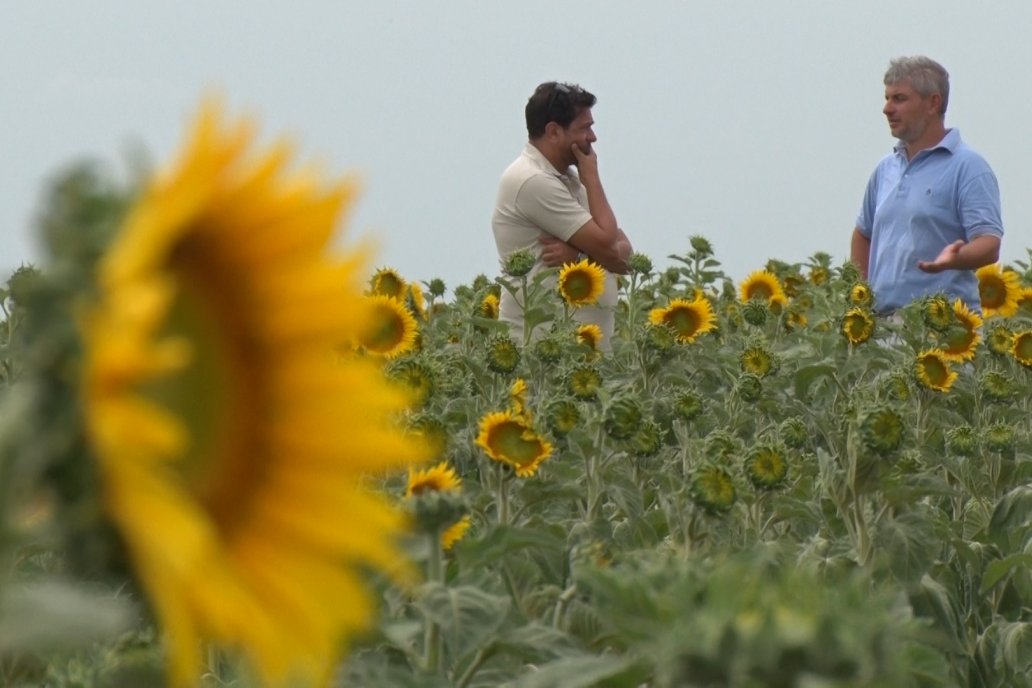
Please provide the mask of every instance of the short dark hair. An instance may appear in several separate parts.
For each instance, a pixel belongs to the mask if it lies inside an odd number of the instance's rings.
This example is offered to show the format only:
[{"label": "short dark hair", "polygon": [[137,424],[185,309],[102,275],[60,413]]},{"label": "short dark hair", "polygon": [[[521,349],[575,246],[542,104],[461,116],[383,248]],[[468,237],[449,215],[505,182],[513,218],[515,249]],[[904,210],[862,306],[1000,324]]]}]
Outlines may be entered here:
[{"label": "short dark hair", "polygon": [[597,100],[594,95],[575,84],[551,81],[540,84],[528,100],[525,109],[526,122],[529,138],[536,139],[543,135],[547,124],[554,121],[565,129],[585,109],[593,107]]}]

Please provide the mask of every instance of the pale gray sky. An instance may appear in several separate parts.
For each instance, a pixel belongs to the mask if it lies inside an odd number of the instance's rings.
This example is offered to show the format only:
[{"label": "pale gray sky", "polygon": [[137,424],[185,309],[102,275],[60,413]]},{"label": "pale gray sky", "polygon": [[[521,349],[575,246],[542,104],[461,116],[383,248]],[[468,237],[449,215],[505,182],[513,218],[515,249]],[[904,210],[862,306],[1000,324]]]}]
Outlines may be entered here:
[{"label": "pale gray sky", "polygon": [[489,221],[499,175],[526,141],[522,108],[536,84],[553,79],[578,82],[600,97],[594,112],[603,182],[618,218],[636,246],[662,268],[669,254],[687,252],[689,235],[707,235],[727,273],[738,280],[773,257],[797,262],[820,250],[842,261],[868,176],[893,143],[882,115],[884,69],[894,55],[926,53],[950,70],[952,90],[947,122],[988,159],[1000,180],[1005,228],[1003,260],[1026,259],[1032,243],[1032,138],[1024,134],[1032,98],[1022,79],[1032,62],[1032,3],[1021,0],[983,3],[955,0],[833,2],[824,0],[701,2],[600,0],[571,2],[452,0],[301,0],[291,3],[195,0],[173,2],[0,0],[0,271],[39,258],[30,227],[46,179],[64,165],[86,155],[122,166],[126,151],[140,143],[159,161],[174,153],[204,91],[220,88],[234,113],[255,113],[268,140],[285,133],[298,142],[301,160],[318,159],[332,172],[360,171],[365,188],[346,235],[377,235],[382,246],[377,265],[392,265],[410,279],[443,278],[450,288],[498,269]]}]

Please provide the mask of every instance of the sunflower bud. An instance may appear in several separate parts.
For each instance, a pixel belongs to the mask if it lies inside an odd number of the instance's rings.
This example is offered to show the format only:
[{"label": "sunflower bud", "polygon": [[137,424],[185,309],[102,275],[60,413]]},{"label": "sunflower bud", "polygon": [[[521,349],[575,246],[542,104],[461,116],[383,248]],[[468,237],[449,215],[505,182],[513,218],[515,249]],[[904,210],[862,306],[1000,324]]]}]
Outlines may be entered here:
[{"label": "sunflower bud", "polygon": [[995,423],[985,430],[985,446],[991,451],[1000,453],[1004,453],[1012,451],[1015,445],[1014,429],[1010,426],[1002,423]]},{"label": "sunflower bud", "polygon": [[713,248],[711,244],[707,239],[700,235],[697,235],[690,237],[690,244],[693,250],[694,257],[699,258],[705,258],[713,255]]},{"label": "sunflower bud", "polygon": [[567,389],[574,397],[584,400],[593,400],[597,398],[597,394],[602,382],[601,376],[596,367],[586,364],[577,367],[568,374],[567,381]]},{"label": "sunflower bud", "polygon": [[563,349],[559,340],[551,336],[545,336],[534,343],[534,353],[537,358],[543,362],[550,363],[558,362],[561,358]]},{"label": "sunflower bud", "polygon": [[740,397],[747,402],[756,402],[762,397],[762,383],[759,377],[750,373],[745,373],[740,376],[736,386],[736,389]]},{"label": "sunflower bud", "polygon": [[978,443],[977,437],[972,427],[968,425],[963,425],[950,429],[946,434],[946,445],[949,451],[959,456],[972,456],[977,450]]},{"label": "sunflower bud", "polygon": [[438,298],[443,297],[446,292],[446,286],[443,280],[439,278],[432,278],[427,286],[429,295],[434,298]]},{"label": "sunflower bud", "polygon": [[502,267],[503,272],[508,275],[514,277],[522,277],[528,274],[534,266],[536,259],[532,252],[528,249],[519,249],[511,253],[504,259]]},{"label": "sunflower bud", "polygon": [[853,284],[860,281],[861,277],[857,265],[850,260],[847,260],[839,269],[839,278],[848,284]]},{"label": "sunflower bud", "polygon": [[737,496],[733,480],[726,470],[715,467],[708,467],[698,471],[691,484],[691,496],[700,507],[713,514],[728,511],[734,504]]},{"label": "sunflower bud", "polygon": [[887,456],[896,450],[902,445],[904,437],[904,424],[902,416],[894,410],[884,406],[870,410],[862,419],[860,425],[860,432],[864,446],[869,450],[881,456]]},{"label": "sunflower bud", "polygon": [[545,413],[547,425],[557,436],[564,436],[573,430],[581,420],[580,412],[575,402],[569,399],[560,398],[553,400],[548,406]]},{"label": "sunflower bud", "polygon": [[810,439],[810,433],[805,423],[801,418],[795,417],[791,417],[782,422],[779,428],[779,434],[782,440],[788,447],[796,449],[806,446]]},{"label": "sunflower bud", "polygon": [[760,378],[762,378],[777,371],[779,367],[779,362],[775,356],[769,350],[762,346],[750,346],[743,351],[740,356],[740,367],[743,372],[752,374]]},{"label": "sunflower bud", "polygon": [[654,456],[658,453],[662,445],[663,435],[657,424],[651,420],[645,420],[640,426],[631,438],[630,442],[631,452],[637,457],[642,458],[646,458]]},{"label": "sunflower bud", "polygon": [[742,306],[741,311],[743,319],[750,324],[756,326],[761,326],[765,323],[769,309],[766,303],[759,300],[751,300]]},{"label": "sunflower bud", "polygon": [[1009,377],[1000,371],[991,370],[984,373],[980,380],[980,388],[985,398],[993,402],[1005,402],[1009,400],[1014,396],[1015,390]]},{"label": "sunflower bud", "polygon": [[783,452],[778,447],[771,445],[763,445],[755,448],[751,451],[745,462],[745,471],[752,484],[760,489],[769,490],[779,487],[787,480],[788,472],[788,462]]},{"label": "sunflower bud", "polygon": [[653,269],[653,265],[651,260],[647,255],[640,253],[633,253],[628,261],[628,265],[632,273],[643,275],[647,275],[651,273]]},{"label": "sunflower bud", "polygon": [[645,326],[645,343],[652,350],[660,352],[667,352],[671,350],[676,343],[676,333],[672,327],[662,324],[649,324]]},{"label": "sunflower bud", "polygon": [[419,494],[414,495],[405,501],[413,516],[413,521],[418,529],[427,533],[440,533],[463,518],[469,511],[468,503],[460,491],[447,491],[427,490]]},{"label": "sunflower bud", "polygon": [[889,375],[882,384],[882,389],[884,393],[888,398],[899,401],[908,401],[911,395],[911,388],[909,376],[897,371]]},{"label": "sunflower bud", "polygon": [[706,455],[715,460],[726,460],[737,454],[739,450],[738,444],[733,436],[728,432],[721,430],[715,430],[706,436],[705,445]]},{"label": "sunflower bud", "polygon": [[674,412],[682,419],[690,422],[700,415],[704,410],[702,398],[696,393],[689,390],[678,395],[674,403]]},{"label": "sunflower bud", "polygon": [[614,439],[628,439],[639,428],[642,422],[644,413],[641,404],[635,399],[628,397],[623,397],[615,400],[605,411],[604,426],[606,433]]}]

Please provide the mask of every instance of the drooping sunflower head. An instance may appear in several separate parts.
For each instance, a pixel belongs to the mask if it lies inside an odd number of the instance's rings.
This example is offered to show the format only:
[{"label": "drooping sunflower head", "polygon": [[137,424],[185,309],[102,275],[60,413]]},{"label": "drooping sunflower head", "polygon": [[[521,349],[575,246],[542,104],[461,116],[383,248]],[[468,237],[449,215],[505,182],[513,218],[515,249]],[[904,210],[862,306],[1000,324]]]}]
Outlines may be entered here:
[{"label": "drooping sunflower head", "polygon": [[864,446],[871,451],[878,455],[885,456],[892,453],[902,445],[905,434],[905,426],[902,416],[892,408],[885,406],[880,406],[870,409],[862,418],[860,424],[860,432]]},{"label": "drooping sunflower head", "polygon": [[488,368],[497,373],[512,373],[519,364],[521,358],[519,349],[508,335],[499,332],[488,339],[486,353],[486,360]]},{"label": "drooping sunflower head", "polygon": [[426,320],[427,316],[426,300],[422,288],[418,282],[410,282],[408,291],[407,304],[410,310],[414,316],[422,320]]},{"label": "drooping sunflower head", "polygon": [[843,318],[842,327],[842,332],[849,342],[854,345],[861,344],[869,340],[873,334],[875,325],[873,318],[865,308],[855,307],[849,309]]},{"label": "drooping sunflower head", "polygon": [[677,416],[686,421],[691,421],[701,415],[704,410],[703,398],[696,392],[690,390],[681,392],[675,397],[673,407]]},{"label": "drooping sunflower head", "polygon": [[1032,368],[1032,330],[1025,330],[1014,335],[1011,348],[1011,353],[1019,363],[1027,368]]},{"label": "drooping sunflower head", "polygon": [[370,621],[373,603],[357,567],[396,573],[404,559],[395,541],[404,528],[403,514],[365,486],[364,475],[405,466],[428,457],[424,446],[391,423],[405,407],[405,398],[385,380],[377,362],[360,356],[334,360],[333,349],[360,336],[373,315],[362,295],[365,255],[360,251],[333,258],[329,250],[338,217],[354,195],[351,185],[324,187],[314,175],[288,172],[289,146],[256,156],[251,151],[255,130],[245,122],[226,122],[214,104],[204,108],[177,165],[151,181],[97,265],[96,299],[84,306],[81,393],[88,447],[102,485],[102,509],[121,537],[129,561],[166,637],[172,685],[198,685],[203,662],[199,652],[205,643],[240,649],[264,683],[310,685],[328,677],[347,638]]},{"label": "drooping sunflower head", "polygon": [[605,272],[602,267],[585,258],[576,263],[566,264],[560,271],[558,279],[558,290],[564,301],[571,306],[576,307],[595,304],[602,295],[605,287]]},{"label": "drooping sunflower head", "polygon": [[922,303],[921,308],[922,317],[926,325],[932,329],[939,332],[944,332],[954,324],[954,312],[947,298],[941,294],[937,294],[925,298]]},{"label": "drooping sunflower head", "polygon": [[549,335],[541,338],[534,343],[533,350],[536,357],[543,362],[548,363],[555,363],[562,359],[563,347],[557,337]]},{"label": "drooping sunflower head", "polygon": [[691,300],[681,298],[675,299],[664,308],[657,308],[650,311],[649,319],[653,325],[665,325],[675,331],[677,341],[682,344],[687,344],[693,342],[701,335],[712,331],[716,326],[716,319],[709,299],[700,295]]},{"label": "drooping sunflower head", "polygon": [[751,373],[743,373],[739,378],[734,388],[742,400],[751,403],[758,401],[762,396],[763,389],[762,385],[762,381],[760,377]]},{"label": "drooping sunflower head", "polygon": [[606,410],[604,416],[604,427],[607,434],[614,439],[625,439],[631,436],[642,424],[644,417],[644,410],[641,403],[634,396],[622,396],[613,400]]},{"label": "drooping sunflower head", "polygon": [[716,467],[705,467],[696,474],[691,483],[691,494],[695,502],[709,513],[717,514],[730,510],[736,501],[737,495],[733,479],[726,470]]},{"label": "drooping sunflower head", "polygon": [[1014,429],[1011,425],[1003,423],[994,423],[985,430],[984,440],[986,448],[993,452],[1002,453],[1006,453],[1012,451],[1015,446],[1015,434]]},{"label": "drooping sunflower head", "polygon": [[428,292],[432,299],[435,299],[443,297],[447,289],[443,279],[434,277],[427,284]]},{"label": "drooping sunflower head", "polygon": [[658,454],[662,446],[664,434],[658,425],[652,419],[645,419],[631,437],[629,441],[631,454],[640,459],[652,457]]},{"label": "drooping sunflower head", "polygon": [[961,362],[974,358],[978,345],[981,341],[981,334],[982,318],[976,313],[970,310],[964,302],[958,298],[953,305],[953,324],[942,333],[943,344],[941,348],[945,357],[950,361]]},{"label": "drooping sunflower head", "polygon": [[486,318],[497,320],[499,316],[499,297],[493,293],[489,292],[483,297],[479,305],[478,314]]},{"label": "drooping sunflower head", "polygon": [[561,397],[551,401],[546,410],[546,415],[548,426],[557,436],[564,436],[570,432],[579,424],[581,417],[580,412],[575,402],[570,399]]},{"label": "drooping sunflower head", "polygon": [[1002,269],[998,263],[981,267],[976,272],[979,290],[980,300],[984,316],[988,318],[996,316],[1003,317],[1013,316],[1018,310],[1018,298],[1021,291],[1020,278],[1016,272]]},{"label": "drooping sunflower head", "polygon": [[921,352],[917,355],[914,365],[915,376],[922,385],[930,389],[941,392],[947,392],[958,378],[958,373],[951,369],[949,361],[940,349],[929,349]]},{"label": "drooping sunflower head", "polygon": [[692,249],[693,256],[697,258],[706,258],[714,254],[714,250],[711,242],[702,235],[694,235],[690,237],[689,242]]},{"label": "drooping sunflower head", "polygon": [[602,379],[598,369],[594,366],[585,364],[576,367],[568,373],[567,382],[567,389],[575,398],[585,400],[593,400],[597,398],[597,394],[602,384]]},{"label": "drooping sunflower head", "polygon": [[755,299],[759,300],[772,307],[776,305],[782,306],[787,304],[787,297],[779,280],[774,274],[766,270],[752,272],[739,286],[740,301],[747,303]]},{"label": "drooping sunflower head", "polygon": [[758,377],[762,378],[777,371],[779,367],[779,362],[773,353],[763,346],[757,345],[746,348],[739,357],[741,370],[746,373],[750,373]]},{"label": "drooping sunflower head", "polygon": [[810,441],[810,432],[804,420],[799,417],[789,417],[784,420],[779,427],[779,434],[782,440],[788,447],[797,449],[806,446]]},{"label": "drooping sunflower head", "polygon": [[407,294],[408,284],[406,280],[400,276],[398,272],[389,267],[378,268],[370,280],[370,293],[376,295],[380,295],[393,298],[402,302]]},{"label": "drooping sunflower head", "polygon": [[578,342],[588,347],[593,351],[598,351],[602,341],[603,335],[600,327],[593,323],[581,324],[577,329],[576,336]]},{"label": "drooping sunflower head", "polygon": [[401,301],[394,297],[378,294],[367,297],[371,315],[365,328],[358,337],[358,343],[367,351],[390,359],[398,357],[411,351],[417,346],[418,325],[414,317]]},{"label": "drooping sunflower head", "polygon": [[992,402],[1006,402],[1013,398],[1016,390],[1010,377],[1003,373],[997,370],[988,370],[980,377],[980,388],[985,398]]},{"label": "drooping sunflower head", "polygon": [[970,456],[974,455],[978,447],[978,438],[973,428],[969,425],[961,425],[947,430],[945,438],[946,440],[946,445],[949,451],[959,456]]},{"label": "drooping sunflower head", "polygon": [[548,441],[541,437],[522,419],[516,417],[510,412],[496,412],[484,416],[480,422],[480,431],[475,443],[482,448],[489,458],[512,467],[518,477],[530,477],[536,473],[540,464],[552,454],[552,446]]},{"label": "drooping sunflower head", "polygon": [[774,489],[784,484],[788,476],[788,462],[782,449],[773,445],[760,445],[751,451],[745,462],[745,471],[751,482],[758,488],[766,490]]},{"label": "drooping sunflower head", "polygon": [[849,301],[852,306],[864,309],[870,309],[873,304],[873,294],[868,284],[862,281],[856,283],[850,288],[849,295]]},{"label": "drooping sunflower head", "polygon": [[1013,347],[1014,332],[1007,325],[1001,324],[996,324],[988,330],[987,341],[988,346],[991,352],[997,355],[1002,356],[1010,355]]},{"label": "drooping sunflower head", "polygon": [[409,469],[405,497],[411,497],[427,491],[436,492],[457,491],[461,488],[462,481],[453,467],[444,462],[440,462],[436,465],[421,469],[410,467]]}]

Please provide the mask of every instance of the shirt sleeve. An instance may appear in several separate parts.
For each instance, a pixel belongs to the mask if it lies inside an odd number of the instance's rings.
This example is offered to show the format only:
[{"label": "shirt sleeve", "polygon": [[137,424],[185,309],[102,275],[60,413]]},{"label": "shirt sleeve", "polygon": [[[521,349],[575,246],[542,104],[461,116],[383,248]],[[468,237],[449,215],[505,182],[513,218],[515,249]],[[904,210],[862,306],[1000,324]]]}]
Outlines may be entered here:
[{"label": "shirt sleeve", "polygon": [[877,189],[878,171],[876,170],[871,176],[866,187],[862,204],[856,219],[855,225],[862,235],[869,239],[871,238],[877,201]]},{"label": "shirt sleeve", "polygon": [[999,187],[995,176],[990,170],[971,177],[963,182],[959,206],[961,223],[969,240],[982,235],[1003,236]]},{"label": "shirt sleeve", "polygon": [[518,210],[532,223],[544,231],[564,241],[568,241],[574,233],[592,219],[591,215],[574,197],[560,180],[549,175],[540,174],[529,177],[517,194],[515,204]]}]

